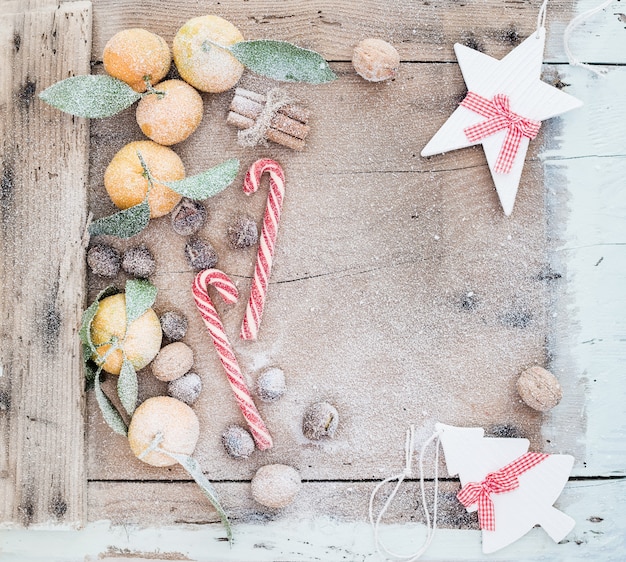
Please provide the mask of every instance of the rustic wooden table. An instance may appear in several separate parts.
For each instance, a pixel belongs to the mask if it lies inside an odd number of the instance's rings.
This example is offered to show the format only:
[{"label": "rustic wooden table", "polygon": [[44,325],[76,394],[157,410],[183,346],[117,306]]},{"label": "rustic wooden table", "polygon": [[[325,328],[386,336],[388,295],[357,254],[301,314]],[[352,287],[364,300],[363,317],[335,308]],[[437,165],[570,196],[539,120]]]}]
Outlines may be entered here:
[{"label": "rustic wooden table", "polygon": [[[626,198],[620,190],[625,168],[621,99],[626,81],[624,15],[615,3],[580,28],[572,38],[572,49],[587,61],[611,65],[603,79],[565,64],[561,40],[566,22],[595,3],[549,2],[544,78],[585,102],[582,109],[546,123],[529,151],[516,206],[510,219],[503,216],[480,148],[424,159],[418,153],[451,112],[465,89],[451,46],[459,41],[499,59],[534,30],[540,2],[362,2],[230,1],[212,2],[0,0],[0,121],[2,144],[0,268],[0,521],[0,560],[190,559],[195,560],[377,560],[366,512],[374,482],[402,469],[404,430],[414,422],[420,441],[429,436],[435,422],[485,427],[492,435],[513,430],[529,438],[534,449],[575,455],[574,473],[556,506],[576,518],[577,527],[557,546],[539,529],[497,555],[499,559],[618,559],[625,545],[626,528],[618,508],[625,499],[625,392],[619,377],[624,358],[623,238]],[[42,103],[35,94],[70,74],[102,73],[101,54],[107,39],[120,29],[142,26],[169,41],[188,18],[208,13],[221,15],[239,27],[246,38],[284,39],[319,51],[340,78],[324,86],[288,85],[287,90],[311,110],[312,133],[302,154],[275,145],[242,150],[225,118],[232,94],[204,95],[205,116],[201,129],[176,148],[191,175],[232,156],[240,159],[243,168],[233,187],[208,202],[210,219],[202,234],[217,247],[220,264],[247,296],[255,253],[230,251],[222,235],[237,208],[260,218],[264,197],[245,199],[239,188],[244,169],[261,155],[279,159],[287,173],[287,193],[268,305],[258,343],[235,341],[245,300],[221,313],[245,373],[252,380],[267,365],[278,365],[287,373],[288,396],[261,409],[275,437],[276,447],[243,463],[227,458],[218,437],[227,424],[241,421],[215,355],[187,292],[194,275],[182,256],[184,240],[172,233],[166,218],[154,221],[146,232],[118,248],[145,242],[157,256],[158,313],[174,307],[187,311],[190,321],[189,342],[205,388],[196,408],[203,430],[196,454],[235,522],[236,545],[229,550],[213,512],[183,471],[144,466],[129,453],[127,443],[104,425],[91,393],[84,394],[77,331],[82,308],[105,283],[87,275],[84,258],[88,212],[98,217],[113,211],[101,185],[104,168],[121,145],[142,138],[131,109],[112,119],[90,122],[63,115]],[[425,559],[481,560],[479,530],[452,499],[458,481],[442,482],[442,526]],[[278,461],[298,467],[305,483],[297,501],[283,512],[267,512],[252,500],[248,484],[257,467]],[[403,62],[397,80],[373,85],[358,78],[349,62],[354,44],[368,35],[386,39],[398,48]],[[513,386],[519,371],[532,364],[548,365],[565,388],[562,404],[542,417],[519,403]],[[387,518],[385,536],[407,552],[421,541],[416,479],[410,479]],[[341,421],[336,440],[317,446],[302,437],[299,423],[305,406],[323,398],[338,407]],[[141,399],[165,392],[147,373],[141,376]],[[241,85],[263,92],[271,83],[246,72]]]}]

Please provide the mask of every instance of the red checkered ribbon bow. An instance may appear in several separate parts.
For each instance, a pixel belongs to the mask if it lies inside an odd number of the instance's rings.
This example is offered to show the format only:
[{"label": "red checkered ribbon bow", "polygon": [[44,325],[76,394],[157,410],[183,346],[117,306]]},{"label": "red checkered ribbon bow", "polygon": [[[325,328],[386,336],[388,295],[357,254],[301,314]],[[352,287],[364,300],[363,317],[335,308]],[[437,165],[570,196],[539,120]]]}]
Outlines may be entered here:
[{"label": "red checkered ribbon bow", "polygon": [[477,503],[480,527],[484,530],[495,531],[495,514],[493,502],[490,497],[491,494],[497,494],[511,491],[519,487],[518,477],[547,458],[548,454],[529,452],[497,471],[488,474],[482,482],[471,482],[465,485],[456,496],[465,508]]},{"label": "red checkered ribbon bow", "polygon": [[482,122],[464,129],[465,134],[469,141],[473,143],[504,129],[509,129],[499,154],[495,168],[495,172],[505,174],[510,172],[523,136],[531,139],[536,138],[542,122],[525,118],[511,111],[509,97],[504,94],[496,94],[491,101],[473,92],[468,92],[467,96],[459,104],[488,119]]}]

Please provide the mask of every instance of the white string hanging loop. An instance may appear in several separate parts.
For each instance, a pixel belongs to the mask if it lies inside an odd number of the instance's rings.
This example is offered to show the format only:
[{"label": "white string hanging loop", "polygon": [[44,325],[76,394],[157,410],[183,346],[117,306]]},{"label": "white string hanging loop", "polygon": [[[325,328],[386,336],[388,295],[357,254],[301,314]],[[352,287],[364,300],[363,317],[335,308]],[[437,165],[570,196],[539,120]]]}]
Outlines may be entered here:
[{"label": "white string hanging loop", "polygon": [[[388,549],[383,543],[379,536],[380,525],[382,518],[391,504],[405,478],[412,476],[412,459],[414,452],[415,427],[412,425],[406,433],[405,448],[405,468],[401,473],[385,479],[376,486],[371,495],[369,505],[369,518],[373,529],[376,549],[379,555],[386,559],[392,558],[399,562],[413,562],[419,559],[429,547],[436,530],[438,487],[439,441],[439,436],[436,431],[422,446],[419,459],[420,484],[423,512],[424,510],[427,532],[425,542],[416,552],[407,555],[394,552]],[[436,439],[434,489],[433,510],[433,522],[431,522],[425,495],[423,460],[425,451],[429,444]],[[389,495],[377,517],[374,520],[374,501],[377,494],[384,485],[395,480],[399,481]]]},{"label": "white string hanging loop", "polygon": [[537,38],[539,38],[539,31],[545,27],[548,0],[544,0],[540,8],[537,19]]},{"label": "white string hanging loop", "polygon": [[587,20],[610,5],[613,0],[606,0],[602,4],[579,15],[572,19],[566,28],[563,37],[563,45],[568,61],[570,65],[584,68],[599,76],[606,74],[607,70],[602,68],[597,69],[590,65],[582,62],[573,54],[569,45],[571,36],[574,30]]}]

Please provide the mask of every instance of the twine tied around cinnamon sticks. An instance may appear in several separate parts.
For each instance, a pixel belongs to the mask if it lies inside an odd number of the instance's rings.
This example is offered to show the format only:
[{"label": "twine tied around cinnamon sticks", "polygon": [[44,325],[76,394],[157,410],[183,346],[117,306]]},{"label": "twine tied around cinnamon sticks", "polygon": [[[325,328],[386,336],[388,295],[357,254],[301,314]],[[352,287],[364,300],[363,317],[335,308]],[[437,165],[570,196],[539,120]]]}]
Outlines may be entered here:
[{"label": "twine tied around cinnamon sticks", "polygon": [[264,143],[268,140],[299,151],[304,149],[305,141],[309,131],[308,121],[309,117],[308,111],[294,104],[285,91],[279,88],[270,89],[266,96],[238,87],[231,103],[227,123],[241,129],[238,134],[238,143],[242,146],[251,147]]}]

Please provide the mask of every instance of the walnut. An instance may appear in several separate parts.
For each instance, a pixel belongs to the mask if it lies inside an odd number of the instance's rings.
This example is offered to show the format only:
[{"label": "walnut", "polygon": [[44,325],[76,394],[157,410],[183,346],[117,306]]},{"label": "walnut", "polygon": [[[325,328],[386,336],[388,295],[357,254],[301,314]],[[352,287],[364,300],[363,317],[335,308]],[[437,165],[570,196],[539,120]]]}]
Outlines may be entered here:
[{"label": "walnut", "polygon": [[375,82],[387,80],[395,78],[399,69],[400,63],[400,58],[398,53],[392,45],[380,39],[369,38],[360,42],[354,50],[352,63],[356,71],[360,76],[369,81]]},{"label": "walnut", "polygon": [[252,480],[251,485],[253,498],[259,503],[267,507],[277,509],[282,508],[290,504],[294,499],[301,486],[301,480],[298,471],[289,466],[280,464],[271,464],[259,468]]},{"label": "walnut", "polygon": [[562,390],[560,384],[555,376],[547,370],[537,366],[534,366],[522,372],[517,382],[517,389],[519,394],[522,399],[529,407],[542,412],[549,410],[558,404],[562,397]]},{"label": "walnut", "polygon": [[192,368],[194,359],[193,352],[185,343],[179,342],[175,342],[165,346],[161,349],[152,363],[151,367],[152,373],[157,379],[168,382],[175,380],[183,376]]}]

